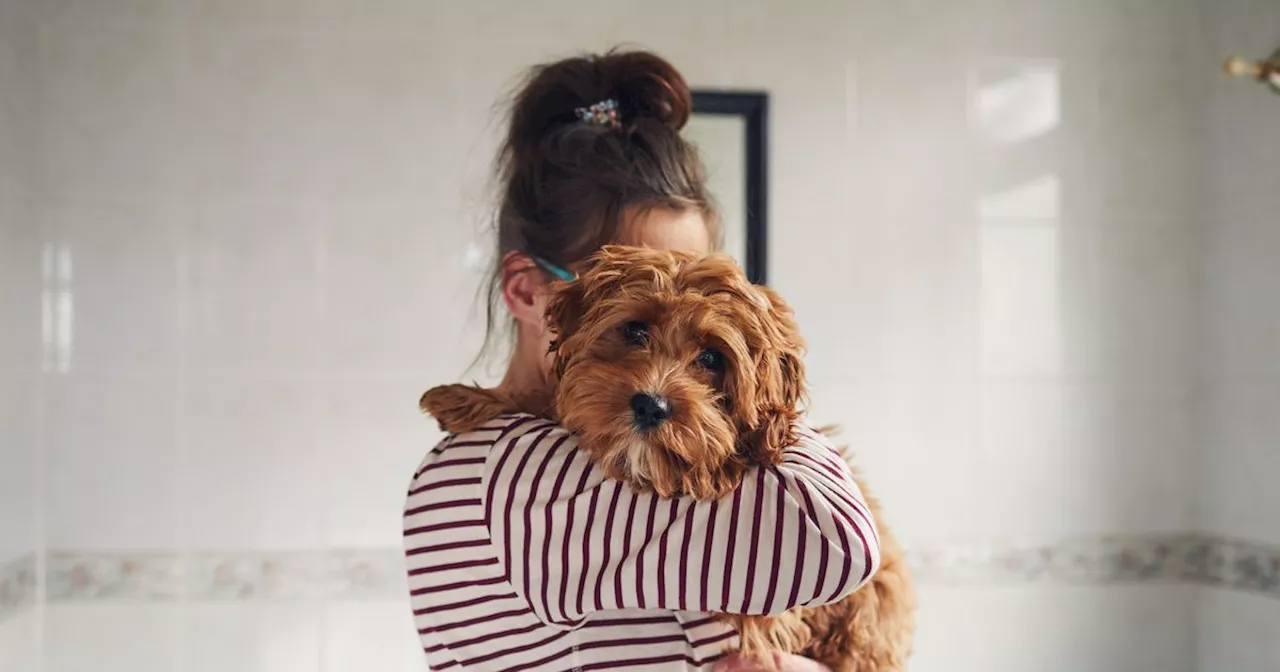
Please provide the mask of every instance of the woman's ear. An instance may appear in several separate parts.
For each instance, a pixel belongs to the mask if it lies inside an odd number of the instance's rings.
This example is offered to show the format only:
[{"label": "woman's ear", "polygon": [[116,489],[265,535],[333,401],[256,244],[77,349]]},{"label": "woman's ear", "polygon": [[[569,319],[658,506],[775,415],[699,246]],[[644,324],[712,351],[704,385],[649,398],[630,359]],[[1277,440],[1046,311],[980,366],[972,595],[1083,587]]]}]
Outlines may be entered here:
[{"label": "woman's ear", "polygon": [[546,284],[536,264],[524,254],[512,250],[504,255],[501,266],[501,294],[508,311],[516,321],[541,329],[544,324],[542,295]]}]

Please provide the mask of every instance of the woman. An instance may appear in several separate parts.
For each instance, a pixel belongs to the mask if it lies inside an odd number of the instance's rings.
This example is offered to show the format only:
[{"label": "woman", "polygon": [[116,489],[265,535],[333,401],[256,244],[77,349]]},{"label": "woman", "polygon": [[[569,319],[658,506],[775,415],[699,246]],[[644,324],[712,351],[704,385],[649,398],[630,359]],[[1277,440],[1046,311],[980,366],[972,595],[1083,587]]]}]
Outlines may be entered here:
[{"label": "woman", "polygon": [[[852,477],[834,477],[791,462],[745,480],[739,491],[722,501],[661,500],[606,479],[576,448],[576,439],[555,424],[527,416],[508,416],[470,434],[448,437],[425,457],[411,487],[405,513],[405,540],[414,613],[431,669],[527,670],[648,669],[752,669],[754,663],[723,655],[737,644],[737,633],[709,613],[779,613],[794,606],[835,601],[863,584],[877,568],[879,550]],[[516,341],[501,389],[513,398],[548,388],[550,333],[543,320],[550,277],[572,277],[574,267],[604,244],[615,243],[710,252],[720,235],[696,151],[678,134],[691,113],[691,95],[681,75],[663,59],[645,52],[616,53],[569,59],[536,68],[516,97],[498,166],[503,189],[498,217],[498,262],[490,282],[489,328],[492,334],[499,299],[513,319]],[[821,437],[807,434],[788,454],[803,459],[827,459],[830,449]],[[774,663],[783,669],[812,669],[806,660],[781,655]]]}]

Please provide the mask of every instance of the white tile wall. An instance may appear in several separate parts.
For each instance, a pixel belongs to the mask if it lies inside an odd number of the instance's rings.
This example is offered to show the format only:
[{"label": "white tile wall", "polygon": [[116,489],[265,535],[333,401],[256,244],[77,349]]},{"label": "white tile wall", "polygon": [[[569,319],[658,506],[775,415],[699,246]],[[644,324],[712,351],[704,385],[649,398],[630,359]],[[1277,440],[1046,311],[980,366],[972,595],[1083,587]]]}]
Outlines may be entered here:
[{"label": "white tile wall", "polygon": [[37,404],[33,403],[31,390],[36,384],[36,376],[16,371],[7,371],[0,386],[0,563],[23,557],[35,551],[38,544],[38,492],[36,488],[38,431]]},{"label": "white tile wall", "polygon": [[1267,482],[1266,476],[1280,471],[1280,452],[1277,448],[1277,438],[1280,434],[1280,382],[1215,382],[1208,403],[1205,432],[1205,488],[1202,525],[1217,533],[1235,537],[1266,540],[1275,544],[1280,538],[1280,497]]},{"label": "white tile wall", "polygon": [[1064,393],[1064,449],[1074,467],[1063,475],[1081,487],[1068,513],[1084,533],[1119,533],[1124,530],[1174,531],[1186,529],[1195,514],[1199,478],[1194,465],[1202,446],[1198,445],[1199,399],[1186,386],[1173,386],[1162,383],[1105,383],[1072,384]]},{"label": "white tile wall", "polygon": [[34,42],[31,38],[31,17],[33,13],[27,3],[11,0],[0,5],[0,62],[0,130],[0,188],[1,202],[10,202],[20,186],[28,186],[33,148],[29,140],[34,118],[30,94],[33,89]]},{"label": "white tile wall", "polygon": [[412,626],[403,616],[407,605],[399,600],[390,602],[347,603],[330,605],[323,612],[321,624],[322,639],[321,650],[326,672],[363,672],[370,669],[384,670],[388,672],[424,672],[425,663]]},{"label": "white tile wall", "polygon": [[1194,516],[1197,400],[1189,388],[1087,381],[1065,385],[1042,381],[989,381],[978,387],[961,384],[916,385],[813,380],[813,417],[817,423],[839,423],[839,439],[848,445],[886,505],[891,522],[908,545],[966,538],[1048,540],[1067,535],[1100,535],[1185,529]]},{"label": "white tile wall", "polygon": [[184,140],[191,145],[190,167],[197,186],[218,201],[268,200],[276,197],[296,206],[303,194],[316,194],[317,175],[325,164],[341,158],[324,150],[322,120],[325,116],[321,59],[327,43],[318,37],[224,30],[193,20],[182,53],[182,103],[190,115]]},{"label": "white tile wall", "polygon": [[[446,379],[460,375],[459,362],[440,357],[439,344],[462,355],[470,343],[459,340],[463,333],[460,325],[422,319],[422,315],[442,315],[470,299],[477,292],[477,275],[465,267],[464,249],[474,239],[466,227],[444,225],[449,216],[434,211],[434,203],[450,199],[432,197],[444,191],[439,185],[423,189],[423,196],[408,202],[363,201],[335,207],[324,214],[325,255],[324,260],[320,369],[336,375],[355,377],[419,375],[428,379]],[[371,235],[370,222],[378,223],[378,235]]]},{"label": "white tile wall", "polygon": [[[37,547],[38,495],[36,480],[41,411],[36,392],[40,384],[40,255],[35,229],[30,223],[29,198],[25,187],[16,180],[9,183],[9,196],[4,195],[4,181],[0,177],[0,563],[31,554]],[[12,119],[0,116],[0,134]],[[7,88],[5,83],[0,83],[0,97]]]},{"label": "white tile wall", "polygon": [[975,421],[980,403],[966,384],[886,384],[861,381],[832,381],[811,379],[812,413],[815,424],[839,424],[838,441],[849,446],[853,461],[863,469],[871,487],[883,501],[887,516],[905,544],[956,540],[970,535],[967,522],[961,530],[956,515],[958,510],[975,511],[965,521],[984,519],[991,511],[988,500],[981,498],[986,489],[974,484],[989,475],[987,465],[977,459],[979,448],[979,427]]},{"label": "white tile wall", "polygon": [[[1209,253],[1207,276],[1210,280],[1208,289],[1208,351],[1206,364],[1215,380],[1248,382],[1280,379],[1280,318],[1275,311],[1264,309],[1276,286],[1280,286],[1280,273],[1273,262],[1280,243],[1275,227],[1277,203],[1266,196],[1242,196],[1240,200],[1233,200],[1219,206],[1210,238],[1207,242]],[[1275,169],[1242,156],[1240,160],[1246,171],[1270,172]],[[1233,181],[1240,168],[1234,168],[1225,182]],[[1267,139],[1259,138],[1256,142],[1267,143]],[[1240,179],[1251,179],[1247,173]]]},{"label": "white tile wall", "polygon": [[425,453],[439,437],[418,411],[416,400],[421,393],[422,379],[414,375],[383,380],[341,379],[330,383],[319,401],[320,433],[317,448],[323,490],[322,499],[326,516],[323,543],[340,548],[384,547],[403,530],[399,515],[404,506],[405,474],[411,475]]},{"label": "white tile wall", "polygon": [[182,669],[183,654],[189,647],[186,606],[180,605],[129,604],[65,605],[48,608],[44,620],[44,672],[76,672],[89,669],[106,669],[154,671]]},{"label": "white tile wall", "polygon": [[47,250],[57,258],[51,290],[71,304],[72,320],[56,325],[70,344],[65,365],[76,373],[156,376],[177,373],[180,353],[181,276],[184,259],[180,235],[182,215],[163,202],[96,199],[79,202],[42,204],[38,213]]},{"label": "white tile wall", "polygon": [[[18,569],[29,569],[42,544],[40,529],[40,496],[37,475],[41,424],[38,397],[40,374],[40,260],[38,227],[33,225],[32,134],[36,118],[32,97],[35,85],[34,73],[33,5],[25,1],[7,0],[0,3],[0,562],[7,579],[13,580]],[[0,670],[34,670],[39,663],[40,651],[36,605],[24,586],[0,580],[7,585],[0,589]]]},{"label": "white tile wall", "polygon": [[42,669],[42,649],[39,637],[39,617],[35,611],[27,611],[17,616],[0,622],[0,669],[17,672],[35,672]]},{"label": "white tile wall", "polygon": [[[388,672],[425,672],[426,667],[403,602],[345,602],[326,606],[299,604],[89,605],[59,605],[51,608],[43,621],[47,639],[44,671],[51,672],[80,672],[87,669],[131,670],[135,672],[170,672],[174,671],[219,672],[232,669],[248,672],[313,672],[320,669],[342,672],[381,670]],[[0,625],[0,663],[15,662],[18,666],[3,669],[24,672],[37,670],[34,659],[16,657],[31,651],[17,646],[32,634],[37,619],[27,617]]]},{"label": "white tile wall", "polygon": [[44,401],[48,429],[42,452],[45,465],[44,494],[44,531],[49,548],[144,549],[183,549],[183,494],[189,487],[182,479],[183,454],[174,423],[178,410],[172,378],[71,376],[49,377]]},{"label": "white tile wall", "polygon": [[312,605],[291,605],[202,604],[189,607],[183,633],[182,669],[198,672],[218,672],[229,669],[263,672],[311,672],[322,668],[322,652],[321,627],[323,612]]},{"label": "white tile wall", "polygon": [[320,269],[323,262],[322,235],[317,222],[321,207],[302,201],[236,201],[232,195],[210,196],[188,221],[189,273],[184,303],[187,314],[185,351],[187,365],[193,373],[254,375],[264,373],[302,375],[314,372],[318,366],[321,335]]},{"label": "white tile wall", "polygon": [[[1195,653],[1195,589],[1190,587],[1044,587],[1036,589],[1013,587],[975,587],[947,588],[927,587],[921,592],[917,647],[910,669],[928,671],[961,670],[1036,670],[1051,671],[1092,670],[1120,672],[1134,670],[1190,670]],[[1202,668],[1207,670],[1247,668]]]},{"label": "white tile wall", "polygon": [[182,495],[178,505],[185,510],[184,541],[189,547],[218,548],[313,548],[323,544],[327,510],[324,496],[328,487],[318,446],[319,387],[302,381],[265,378],[203,378],[188,392],[182,414],[182,431],[187,445],[181,471]]},{"label": "white tile wall", "polygon": [[[1273,298],[1280,289],[1280,226],[1280,194],[1273,188],[1280,170],[1280,135],[1255,132],[1259,124],[1275,119],[1277,97],[1255,85],[1219,78],[1202,87],[1207,113],[1204,152],[1206,230],[1204,236],[1205,311],[1203,316],[1205,417],[1201,460],[1200,527],[1216,534],[1280,543],[1280,494],[1261,478],[1280,469],[1277,442],[1280,432],[1280,313]],[[1203,591],[1199,607],[1199,664],[1201,669],[1269,670],[1280,666],[1280,653],[1274,635],[1280,622],[1280,603],[1250,595]],[[1280,32],[1280,13],[1266,0],[1233,0],[1204,4],[1206,42],[1217,55],[1264,55],[1274,48]]]},{"label": "white tile wall", "polygon": [[[1077,290],[1071,337],[1075,367],[1084,377],[1118,383],[1132,382],[1176,385],[1185,383],[1194,370],[1200,344],[1195,336],[1201,308],[1198,281],[1200,231],[1174,220],[1153,217],[1126,220],[1105,218],[1084,227],[1077,239],[1080,246],[1088,251],[1086,259],[1067,279]],[[1194,182],[1186,182],[1184,188],[1195,192]]]},{"label": "white tile wall", "polygon": [[[1269,0],[1176,0],[907,3],[811,2],[801,12],[781,2],[493,4],[252,0],[67,0],[40,5],[38,29],[0,33],[0,161],[0,271],[4,276],[0,349],[7,388],[0,388],[5,438],[47,434],[45,499],[28,505],[47,510],[49,543],[72,549],[298,549],[396,546],[403,484],[436,430],[414,410],[421,388],[462,376],[478,345],[472,302],[480,276],[466,261],[487,220],[487,169],[499,129],[494,104],[522,67],[578,50],[637,43],[664,52],[698,85],[771,91],[771,280],[794,304],[809,342],[815,419],[839,423],[904,539],[911,543],[1174,531],[1191,528],[1279,541],[1274,490],[1246,487],[1271,465],[1280,392],[1280,314],[1264,306],[1279,287],[1275,140],[1263,134],[1277,103],[1255,87],[1213,79],[1218,51],[1265,50],[1275,38]],[[418,669],[403,604],[336,602],[331,604],[57,605],[46,618],[48,670],[82,669],[87,661],[136,670]],[[936,590],[925,595],[918,669],[1190,669],[1195,595],[1181,589],[1024,588]],[[1199,653],[1227,660],[1266,661],[1266,641],[1212,628]],[[40,272],[48,256],[50,322],[40,325]],[[9,96],[23,72],[39,76],[38,96]],[[1201,618],[1243,618],[1236,604],[1209,606]],[[4,465],[32,474],[32,459],[6,449]]]},{"label": "white tile wall", "polygon": [[1243,672],[1261,672],[1280,668],[1280,643],[1274,635],[1280,627],[1280,608],[1274,600],[1253,595],[1202,589],[1199,598],[1197,654],[1199,670],[1239,670]]},{"label": "white tile wall", "polygon": [[58,200],[97,197],[154,197],[174,194],[184,172],[181,165],[186,153],[180,151],[182,110],[178,97],[181,35],[172,30],[88,22],[62,23],[45,21],[39,29],[39,57],[36,69],[40,80],[38,104],[40,108],[38,174],[42,188]]}]

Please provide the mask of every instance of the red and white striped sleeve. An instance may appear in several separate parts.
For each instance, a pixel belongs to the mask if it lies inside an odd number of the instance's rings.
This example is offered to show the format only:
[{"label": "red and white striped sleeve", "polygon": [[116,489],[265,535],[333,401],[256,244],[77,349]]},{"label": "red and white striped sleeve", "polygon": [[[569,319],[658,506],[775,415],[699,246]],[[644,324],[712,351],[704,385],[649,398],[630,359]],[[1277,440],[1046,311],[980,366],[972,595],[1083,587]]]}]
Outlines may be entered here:
[{"label": "red and white striped sleeve", "polygon": [[508,578],[544,623],[571,627],[594,611],[638,608],[770,615],[798,606],[833,602],[854,591],[871,577],[879,565],[879,544],[871,517],[849,469],[822,435],[800,426],[798,444],[787,449],[781,465],[749,471],[741,487],[721,500],[700,502],[689,498],[663,499],[606,478],[577,446],[577,438],[558,426],[543,426],[506,436],[488,453],[483,478],[485,517],[493,546]]}]

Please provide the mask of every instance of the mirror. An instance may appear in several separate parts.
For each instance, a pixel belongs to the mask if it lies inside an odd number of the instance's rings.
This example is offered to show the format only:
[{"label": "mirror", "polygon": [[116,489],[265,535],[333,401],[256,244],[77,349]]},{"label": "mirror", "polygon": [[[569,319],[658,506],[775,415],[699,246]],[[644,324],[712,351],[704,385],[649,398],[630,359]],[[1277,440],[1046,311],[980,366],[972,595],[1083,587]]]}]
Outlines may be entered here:
[{"label": "mirror", "polygon": [[754,283],[765,284],[767,267],[767,165],[766,160],[768,95],[756,92],[693,91],[694,112],[684,131],[685,138],[697,146],[708,173],[709,186],[722,216],[724,227],[724,250],[738,260]]}]

